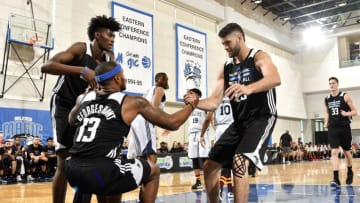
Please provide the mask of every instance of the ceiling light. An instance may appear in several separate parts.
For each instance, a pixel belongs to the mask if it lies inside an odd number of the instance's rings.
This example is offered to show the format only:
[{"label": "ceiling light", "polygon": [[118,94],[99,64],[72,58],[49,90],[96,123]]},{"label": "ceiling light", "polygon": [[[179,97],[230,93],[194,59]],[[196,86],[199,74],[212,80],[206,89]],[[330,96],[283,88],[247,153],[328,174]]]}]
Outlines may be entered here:
[{"label": "ceiling light", "polygon": [[290,17],[288,16],[286,16],[282,18],[285,22],[286,21],[290,20]]},{"label": "ceiling light", "polygon": [[252,0],[253,3],[258,4],[262,3],[262,0]]},{"label": "ceiling light", "polygon": [[324,34],[320,27],[311,27],[305,30],[304,29],[303,35],[303,39],[305,43],[311,46],[313,46],[320,43],[324,40]]},{"label": "ceiling light", "polygon": [[347,5],[347,2],[345,1],[339,1],[335,4],[339,7],[341,7]]}]

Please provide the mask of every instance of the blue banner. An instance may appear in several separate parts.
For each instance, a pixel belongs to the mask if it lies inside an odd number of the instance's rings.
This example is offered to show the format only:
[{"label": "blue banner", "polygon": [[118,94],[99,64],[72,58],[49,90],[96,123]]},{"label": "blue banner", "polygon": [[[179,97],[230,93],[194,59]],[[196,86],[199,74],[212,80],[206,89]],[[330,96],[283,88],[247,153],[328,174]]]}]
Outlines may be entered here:
[{"label": "blue banner", "polygon": [[53,136],[51,118],[50,111],[44,110],[22,109],[14,108],[4,108],[0,107],[0,131],[3,136],[4,140],[13,138],[14,134],[15,135],[28,138],[32,140],[32,137],[37,136],[41,139],[43,144],[45,144],[47,138]]}]

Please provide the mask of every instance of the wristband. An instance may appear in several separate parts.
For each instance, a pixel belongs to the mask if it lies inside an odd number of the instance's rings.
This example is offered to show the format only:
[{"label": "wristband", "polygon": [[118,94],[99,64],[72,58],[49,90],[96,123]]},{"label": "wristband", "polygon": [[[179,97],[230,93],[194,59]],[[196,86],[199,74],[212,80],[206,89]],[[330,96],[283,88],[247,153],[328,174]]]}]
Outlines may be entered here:
[{"label": "wristband", "polygon": [[88,68],[89,67],[85,66],[82,71],[81,76],[85,76],[88,70]]}]

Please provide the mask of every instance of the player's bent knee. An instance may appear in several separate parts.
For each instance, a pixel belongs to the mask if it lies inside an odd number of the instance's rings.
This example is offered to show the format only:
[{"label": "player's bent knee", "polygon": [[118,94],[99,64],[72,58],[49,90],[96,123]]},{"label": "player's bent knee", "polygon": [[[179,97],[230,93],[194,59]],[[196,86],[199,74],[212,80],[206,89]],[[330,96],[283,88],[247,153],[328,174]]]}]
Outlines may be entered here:
[{"label": "player's bent knee", "polygon": [[153,163],[150,161],[148,161],[148,162],[150,166],[151,171],[150,172],[150,176],[153,177],[159,177],[160,175],[160,169],[158,165]]},{"label": "player's bent knee", "polygon": [[233,160],[233,175],[237,177],[242,178],[246,175],[247,172],[246,161],[247,158],[241,154],[235,154]]}]

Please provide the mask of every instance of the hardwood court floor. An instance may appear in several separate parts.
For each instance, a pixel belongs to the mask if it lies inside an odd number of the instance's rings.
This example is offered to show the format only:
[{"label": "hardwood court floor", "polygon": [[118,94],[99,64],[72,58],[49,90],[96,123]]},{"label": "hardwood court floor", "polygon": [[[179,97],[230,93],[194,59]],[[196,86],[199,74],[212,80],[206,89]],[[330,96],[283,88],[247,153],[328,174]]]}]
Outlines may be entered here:
[{"label": "hardwood court floor", "polygon": [[[295,187],[300,186],[301,193],[306,192],[305,190],[317,190],[314,192],[308,192],[307,196],[301,196],[299,201],[289,201],[292,202],[335,202],[333,201],[311,200],[315,195],[319,196],[323,195],[320,190],[328,190],[328,184],[332,177],[331,163],[328,159],[324,161],[300,162],[288,164],[267,165],[263,171],[257,173],[256,178],[250,178],[251,188],[249,201],[254,202],[284,202],[279,199],[279,195],[283,195],[283,191],[287,191],[300,192]],[[194,203],[194,198],[201,197],[196,202],[206,202],[206,196],[204,192],[196,193],[191,193],[191,186],[195,180],[192,171],[180,173],[169,173],[161,174],[158,196],[159,202],[180,202],[185,203],[190,202]],[[47,203],[51,202],[51,183],[29,183],[23,184],[19,183],[10,185],[0,185],[0,203]],[[337,197],[341,199],[343,192],[347,197],[351,197],[348,202],[360,202],[360,176],[356,174],[360,174],[360,159],[354,159],[354,164],[355,175],[352,189],[353,193],[349,195],[345,191],[350,188],[341,187],[343,191],[338,193]],[[346,166],[344,160],[341,160],[340,176],[343,186],[346,178]],[[138,190],[123,194],[123,200],[132,200],[136,199],[138,195]],[[66,202],[72,203],[74,190],[68,186]],[[277,197],[273,196],[264,196],[261,191],[268,191],[269,186],[273,193],[280,189]],[[181,196],[181,200],[179,194],[190,194],[194,196],[191,200],[186,200],[185,196]],[[93,195],[92,202],[97,202]],[[325,192],[324,194],[332,195],[330,192]],[[289,202],[285,196],[284,201]],[[304,185],[309,187],[305,189]],[[125,201],[128,202],[136,202],[134,201]],[[344,201],[334,201],[336,202],[342,202]]]}]

